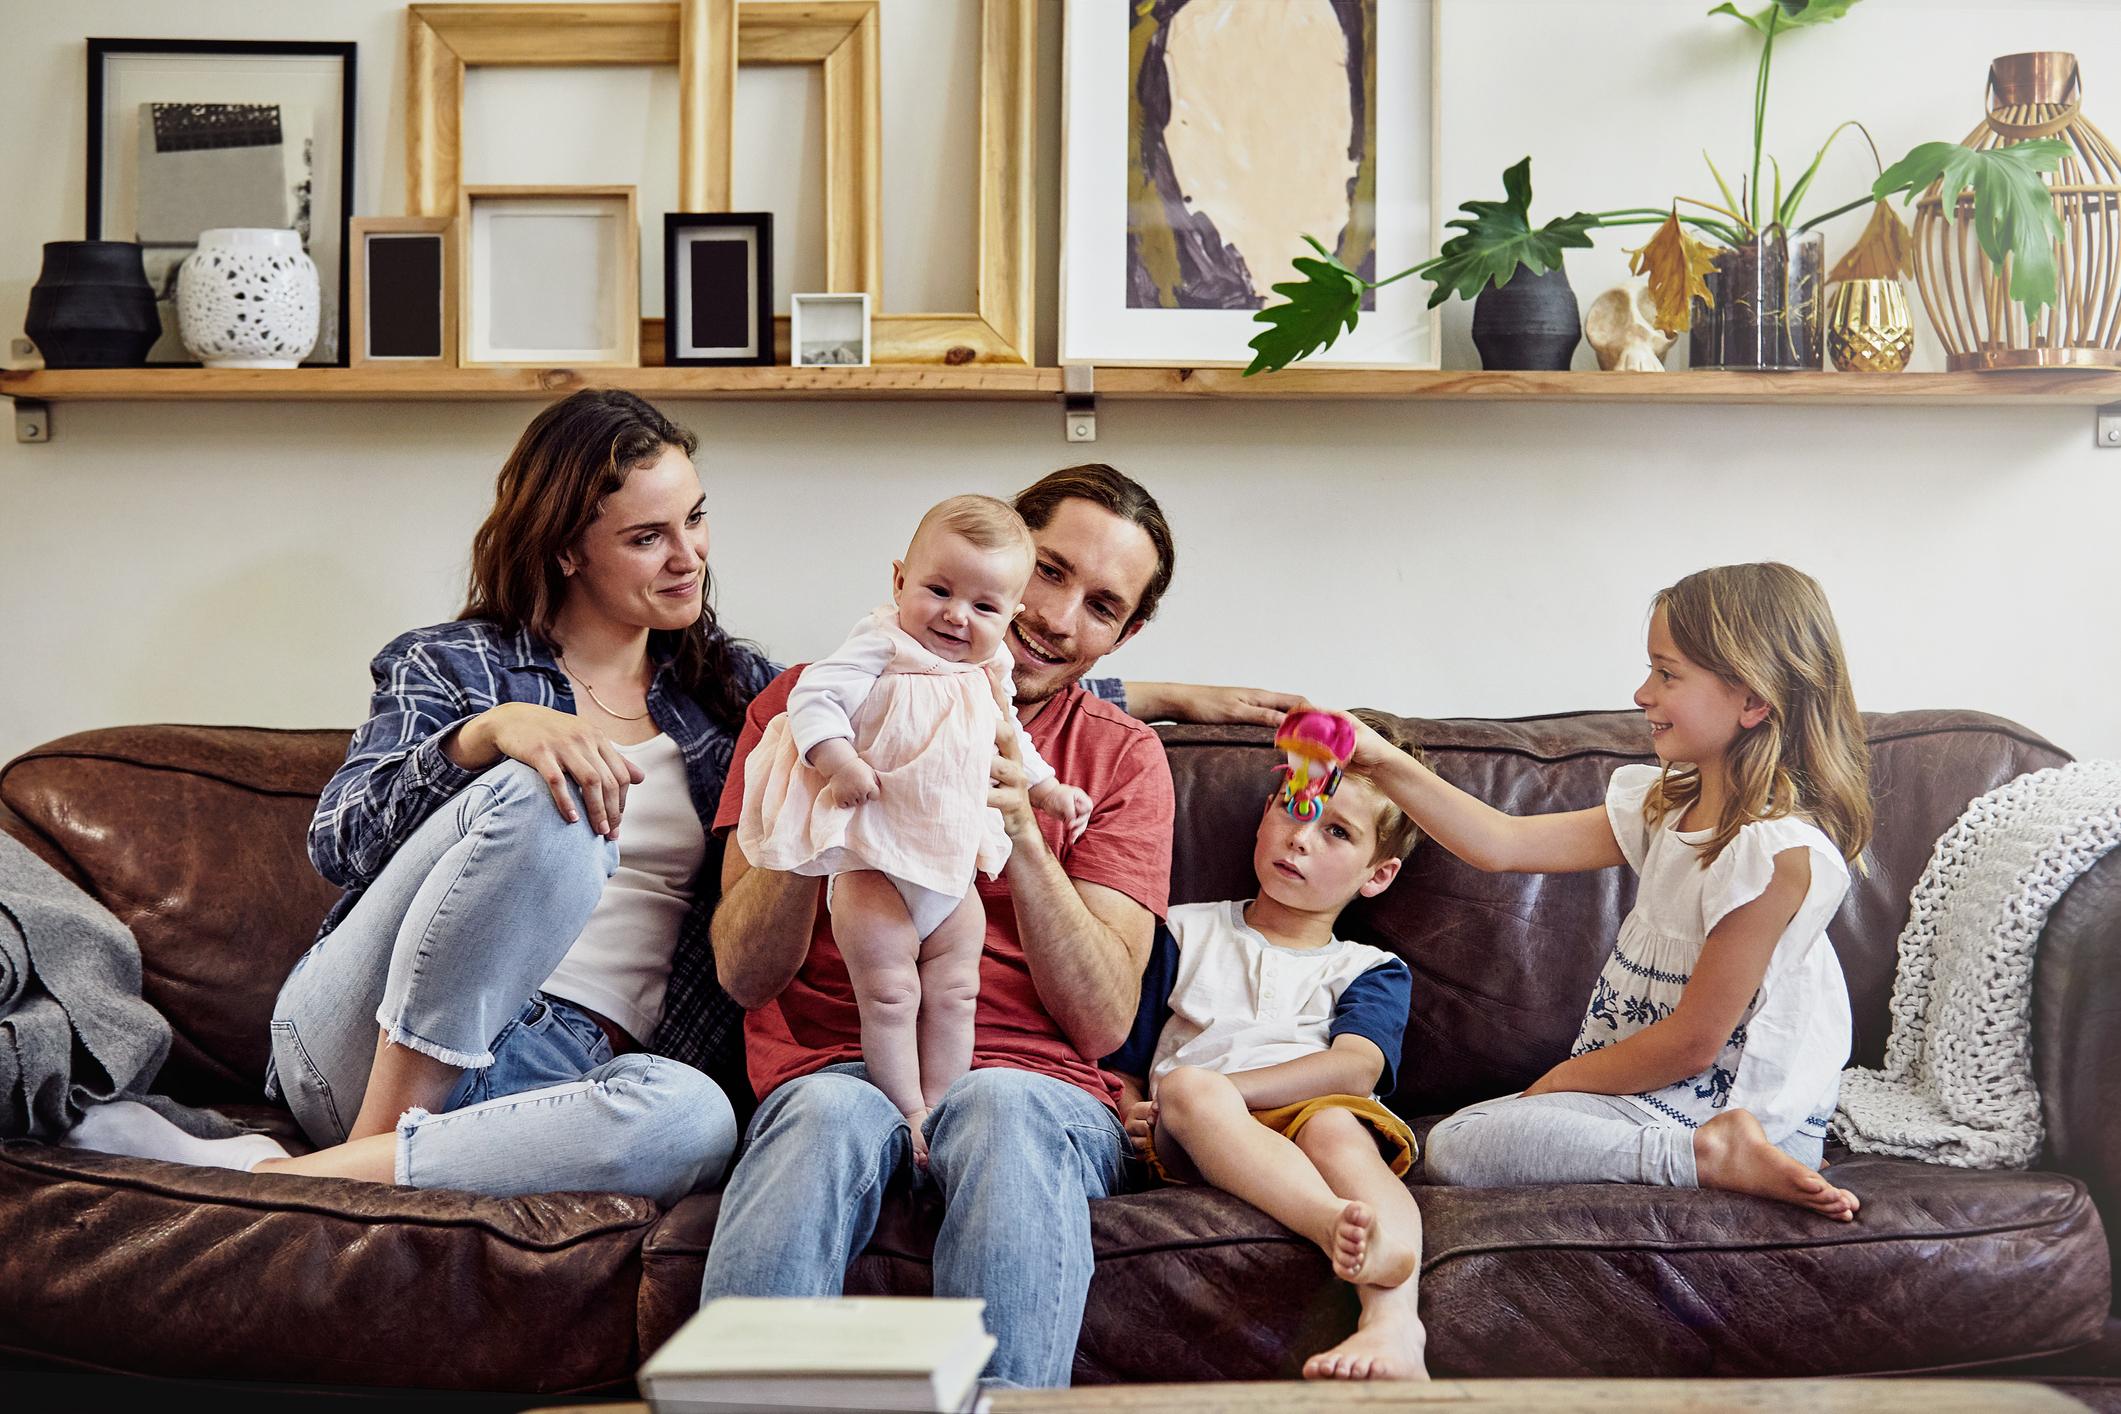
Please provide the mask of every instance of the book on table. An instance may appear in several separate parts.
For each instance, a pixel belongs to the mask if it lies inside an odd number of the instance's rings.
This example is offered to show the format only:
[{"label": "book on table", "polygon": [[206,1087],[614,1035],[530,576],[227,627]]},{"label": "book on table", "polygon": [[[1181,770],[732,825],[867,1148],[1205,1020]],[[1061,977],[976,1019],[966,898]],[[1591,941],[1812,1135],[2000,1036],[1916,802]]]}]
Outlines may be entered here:
[{"label": "book on table", "polygon": [[984,1301],[974,1299],[883,1297],[797,1298],[724,1297],[709,1302],[643,1364],[637,1379],[642,1393],[659,1414],[698,1414],[735,1408],[787,1408],[928,1411],[945,1414],[972,1407],[979,1393],[978,1378],[997,1343],[982,1324]]}]

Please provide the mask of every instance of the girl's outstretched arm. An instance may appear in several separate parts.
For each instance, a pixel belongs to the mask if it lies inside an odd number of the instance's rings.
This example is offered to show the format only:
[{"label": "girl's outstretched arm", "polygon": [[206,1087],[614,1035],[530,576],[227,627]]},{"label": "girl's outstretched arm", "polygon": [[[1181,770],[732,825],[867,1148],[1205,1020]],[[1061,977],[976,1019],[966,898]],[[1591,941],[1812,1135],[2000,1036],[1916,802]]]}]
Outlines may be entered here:
[{"label": "girl's outstretched arm", "polygon": [[1350,766],[1363,772],[1428,835],[1459,858],[1486,872],[1577,872],[1620,865],[1626,861],[1604,808],[1524,816],[1509,815],[1448,783],[1355,718],[1347,718],[1355,726],[1356,742]]},{"label": "girl's outstretched arm", "polygon": [[1675,1008],[1669,1016],[1613,1044],[1563,1061],[1523,1093],[1532,1094],[1558,1091],[1630,1095],[1656,1089],[1700,1073],[1715,1062],[1759,990],[1778,941],[1808,894],[1811,868],[1808,850],[1798,846],[1778,853],[1770,883],[1760,896],[1733,910],[1712,930]]}]

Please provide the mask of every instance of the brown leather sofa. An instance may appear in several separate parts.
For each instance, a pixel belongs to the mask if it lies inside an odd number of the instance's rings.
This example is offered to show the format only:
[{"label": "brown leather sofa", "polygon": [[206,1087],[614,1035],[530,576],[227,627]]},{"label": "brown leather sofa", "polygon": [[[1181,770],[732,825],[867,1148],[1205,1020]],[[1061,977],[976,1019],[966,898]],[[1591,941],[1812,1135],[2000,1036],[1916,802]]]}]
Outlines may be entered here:
[{"label": "brown leather sofa", "polygon": [[[2105,1210],[2121,1195],[2121,853],[2082,878],[2053,914],[2041,943],[2031,1016],[2049,1143],[2032,1172],[1973,1172],[1840,1154],[1832,1176],[1864,1199],[1860,1222],[1844,1227],[1742,1196],[1613,1186],[1417,1191],[1427,1227],[1422,1300],[1438,1374],[1751,1376],[1968,1371],[2032,1374],[2098,1396],[2120,1371]],[[0,1357],[13,1365],[312,1384],[568,1392],[618,1388],[694,1308],[718,1199],[693,1196],[667,1212],[635,1196],[554,1193],[510,1201],[341,1181],[243,1176],[9,1141],[0,1145]],[[174,1023],[176,1043],[158,1087],[183,1100],[259,1115],[270,1002],[333,896],[302,852],[313,799],[344,753],[345,732],[158,726],[80,733],[29,752],[0,769],[0,824],[90,889],[139,936],[149,997]],[[1624,870],[1560,877],[1485,876],[1426,846],[1394,887],[1348,920],[1351,932],[1405,956],[1417,979],[1396,1107],[1415,1120],[1524,1085],[1563,1054],[1633,888]],[[1239,1201],[1205,1190],[1161,1190],[1098,1202],[1092,1215],[1099,1260],[1077,1361],[1078,1381],[1275,1378],[1352,1327],[1356,1303],[1312,1247]],[[1977,793],[2067,757],[2033,732],[1979,713],[1933,711],[1870,716],[1879,827],[1872,863],[1833,928],[1855,1008],[1855,1061],[1879,1063],[1905,899],[1939,835]],[[1515,721],[1414,721],[1445,775],[1508,810],[1539,811],[1593,805],[1613,767],[1648,754],[1638,714],[1594,713]],[[1259,731],[1167,728],[1180,819],[1174,902],[1236,896],[1249,890],[1249,838],[1273,757]],[[937,1212],[899,1192],[850,1279],[851,1290],[925,1293]]]}]

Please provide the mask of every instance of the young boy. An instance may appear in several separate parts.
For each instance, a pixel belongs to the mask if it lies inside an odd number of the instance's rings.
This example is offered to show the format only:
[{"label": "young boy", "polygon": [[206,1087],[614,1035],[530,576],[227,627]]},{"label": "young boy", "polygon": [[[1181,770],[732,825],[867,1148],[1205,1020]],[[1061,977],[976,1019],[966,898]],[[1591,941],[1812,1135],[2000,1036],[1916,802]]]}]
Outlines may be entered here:
[{"label": "young boy", "polygon": [[[1339,1276],[1358,1287],[1362,1313],[1356,1334],[1305,1362],[1306,1378],[1425,1379],[1425,1333],[1415,1309],[1421,1216],[1402,1178],[1415,1156],[1412,1133],[1374,1097],[1392,1090],[1411,996],[1411,975],[1403,962],[1382,950],[1332,936],[1343,906],[1388,888],[1418,838],[1414,824],[1364,776],[1350,771],[1316,818],[1297,822],[1270,796],[1257,827],[1253,863],[1260,890],[1254,899],[1173,907],[1168,920],[1177,951],[1164,1022],[1147,1065],[1149,1099],[1142,1099],[1138,1075],[1124,1074],[1126,1128],[1138,1151],[1166,1181],[1208,1183],[1237,1195],[1319,1245]],[[1356,714],[1393,744],[1419,758],[1419,750],[1382,715]],[[1147,1030],[1138,1026],[1137,1041],[1107,1064],[1123,1072],[1142,1068]],[[1144,997],[1145,1022],[1157,1014],[1153,995]]]}]

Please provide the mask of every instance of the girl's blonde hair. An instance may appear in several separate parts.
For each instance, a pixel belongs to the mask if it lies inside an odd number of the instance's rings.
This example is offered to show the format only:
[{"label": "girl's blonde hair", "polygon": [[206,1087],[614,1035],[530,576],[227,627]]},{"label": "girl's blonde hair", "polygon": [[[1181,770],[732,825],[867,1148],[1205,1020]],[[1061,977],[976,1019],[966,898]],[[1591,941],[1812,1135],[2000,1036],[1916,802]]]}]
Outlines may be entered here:
[{"label": "girl's blonde hair", "polygon": [[[1751,821],[1801,814],[1815,822],[1856,869],[1873,830],[1868,751],[1838,632],[1824,593],[1812,578],[1779,562],[1715,567],[1688,576],[1656,594],[1651,611],[1663,610],[1671,637],[1686,659],[1768,704],[1768,715],[1759,725],[1740,734],[1725,757],[1729,790],[1712,836],[1701,845],[1704,867]],[[1646,798],[1646,814],[1653,826],[1694,803],[1700,792],[1699,769],[1668,769]]]}]

